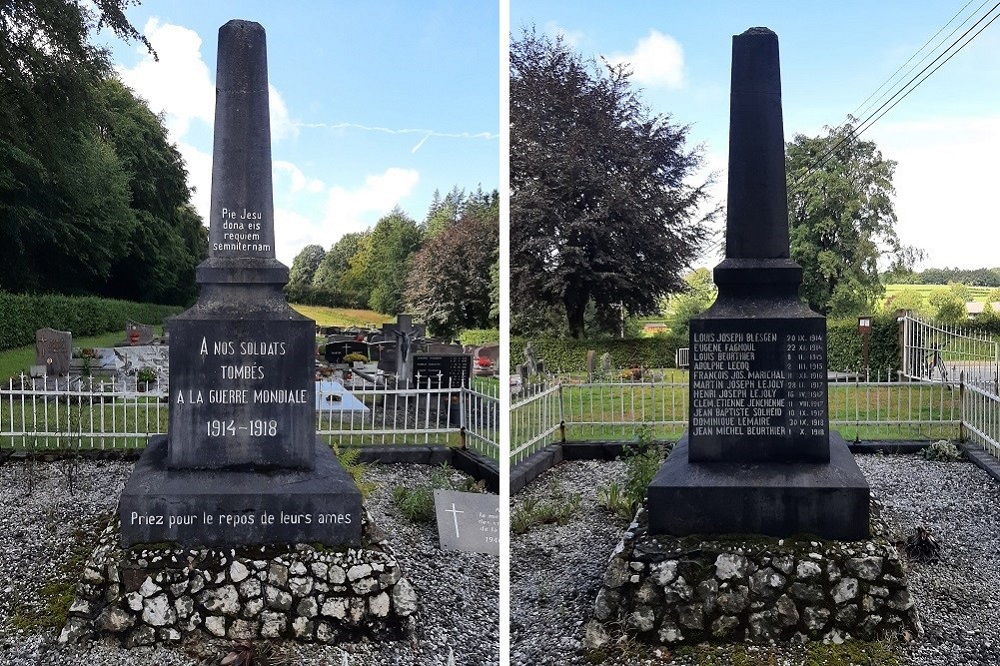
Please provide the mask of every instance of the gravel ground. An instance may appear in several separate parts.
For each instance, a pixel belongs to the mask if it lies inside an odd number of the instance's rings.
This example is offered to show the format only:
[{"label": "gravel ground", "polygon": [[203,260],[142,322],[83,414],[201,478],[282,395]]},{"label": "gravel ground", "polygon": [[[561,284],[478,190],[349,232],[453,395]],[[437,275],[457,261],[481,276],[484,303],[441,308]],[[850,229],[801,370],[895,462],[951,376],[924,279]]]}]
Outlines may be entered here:
[{"label": "gravel ground", "polygon": [[[148,663],[163,666],[218,664],[230,642],[201,641],[174,648],[139,648],[127,651],[109,642],[63,647],[55,643],[56,631],[20,630],[15,627],[16,619],[25,615],[24,604],[37,598],[38,590],[64,576],[69,561],[84,554],[113,511],[134,463],[118,461],[81,461],[72,475],[73,493],[69,493],[69,463],[61,461],[34,465],[34,474],[27,462],[9,462],[0,466],[0,605],[0,664],[7,666],[49,665],[126,666]],[[391,502],[391,489],[397,485],[415,486],[427,479],[432,468],[416,465],[370,466],[367,476],[379,485],[366,504],[377,525],[387,531],[403,570],[418,592],[421,607],[417,641],[408,641],[327,646],[286,643],[273,646],[276,663],[299,666],[341,666],[346,652],[349,665],[445,665],[452,650],[457,665],[499,665],[499,566],[497,557],[474,553],[441,552],[434,525],[418,525],[397,514]]]},{"label": "gravel ground", "polygon": [[[884,504],[884,515],[891,529],[902,538],[921,524],[930,529],[942,546],[942,562],[932,565],[912,564],[908,573],[926,635],[923,639],[900,647],[904,663],[922,666],[947,664],[994,665],[1000,662],[1000,485],[970,463],[929,462],[917,455],[862,455],[857,458],[876,495]],[[608,559],[627,524],[596,505],[597,488],[622,477],[624,468],[620,462],[579,461],[563,463],[549,471],[513,498],[512,511],[530,497],[539,500],[581,494],[582,504],[567,526],[535,526],[526,535],[513,535],[511,547],[511,665],[587,664],[582,647],[583,624],[592,617],[594,600]],[[667,651],[629,641],[605,661],[604,665],[683,664],[695,663],[691,658],[673,657]],[[802,647],[777,647],[779,664],[803,664]]]}]

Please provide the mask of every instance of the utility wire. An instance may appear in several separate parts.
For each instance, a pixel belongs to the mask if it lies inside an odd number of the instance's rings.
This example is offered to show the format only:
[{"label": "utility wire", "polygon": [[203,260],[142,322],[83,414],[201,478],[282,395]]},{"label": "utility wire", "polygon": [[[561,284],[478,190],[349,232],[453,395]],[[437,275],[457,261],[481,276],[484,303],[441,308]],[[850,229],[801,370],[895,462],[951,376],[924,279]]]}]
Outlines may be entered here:
[{"label": "utility wire", "polygon": [[[885,81],[848,115],[859,117],[869,110],[871,105],[865,105],[888,84],[893,81],[900,72],[915,58],[966,9],[975,0],[968,0],[968,2],[915,52]],[[935,50],[981,10],[990,0],[984,0],[961,24],[957,26],[928,53],[905,73],[908,74],[928,58]],[[881,100],[888,92],[877,98],[873,104]]]},{"label": "utility wire", "polygon": [[[948,54],[955,46],[1000,6],[1000,1],[993,6],[980,19],[954,41],[931,62],[913,77],[890,98],[857,125],[859,129],[846,135],[831,148],[817,158],[813,165],[807,168],[805,172],[793,183],[793,188],[801,183],[809,174],[823,166],[845,144],[856,140],[867,129],[918,87],[922,83],[968,44],[998,18],[1000,14],[995,16],[953,52]],[[922,78],[919,78],[947,54],[947,57]]]},{"label": "utility wire", "polygon": [[[866,126],[859,130],[857,134],[859,135],[866,130],[900,102],[942,66],[955,56],[977,36],[998,18],[1000,18],[1000,13],[995,15],[971,37],[957,49],[919,81],[898,100],[869,122]],[[995,10],[1000,3],[994,7]]]}]

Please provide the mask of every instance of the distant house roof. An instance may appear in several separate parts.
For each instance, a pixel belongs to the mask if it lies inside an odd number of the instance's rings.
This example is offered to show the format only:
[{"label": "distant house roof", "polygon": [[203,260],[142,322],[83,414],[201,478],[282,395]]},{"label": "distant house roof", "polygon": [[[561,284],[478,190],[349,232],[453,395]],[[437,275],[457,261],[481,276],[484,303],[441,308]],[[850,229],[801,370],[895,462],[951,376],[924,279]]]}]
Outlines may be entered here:
[{"label": "distant house roof", "polygon": [[[971,317],[975,317],[982,313],[986,303],[971,301],[966,303],[966,308],[967,314]],[[1000,302],[994,302],[991,303],[993,311],[1000,313]]]}]

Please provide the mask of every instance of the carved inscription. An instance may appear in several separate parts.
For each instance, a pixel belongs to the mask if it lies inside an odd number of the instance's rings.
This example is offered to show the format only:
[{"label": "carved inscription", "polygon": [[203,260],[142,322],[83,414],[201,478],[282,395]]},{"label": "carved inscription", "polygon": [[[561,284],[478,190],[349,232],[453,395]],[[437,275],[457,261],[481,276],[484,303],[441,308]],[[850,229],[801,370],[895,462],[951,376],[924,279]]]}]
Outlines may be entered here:
[{"label": "carved inscription", "polygon": [[813,437],[826,435],[826,373],[823,335],[814,333],[742,332],[725,333],[699,332],[694,334],[691,363],[691,429],[694,436],[732,436]]},{"label": "carved inscription", "polygon": [[261,233],[263,215],[258,211],[254,211],[244,208],[237,210],[223,207],[221,211],[221,241],[212,242],[212,252],[267,253],[272,251],[272,244],[264,242]]},{"label": "carved inscription", "polygon": [[[276,388],[273,383],[286,380],[275,372],[269,360],[284,357],[289,350],[285,341],[211,340],[206,336],[201,336],[197,355],[207,362],[208,378],[214,386],[229,384],[232,388],[191,388],[179,387],[173,391],[172,402],[176,405],[202,406],[207,405],[228,405],[237,407],[237,411],[225,410],[227,414],[247,414],[242,418],[207,418],[202,422],[201,433],[208,438],[222,438],[244,436],[256,438],[281,436],[281,423],[278,419],[260,418],[260,405],[308,405],[310,401],[308,389]],[[268,385],[252,386],[253,382],[266,379]],[[207,416],[216,416],[219,412],[210,410],[203,413]],[[238,410],[243,405],[247,410]]]}]

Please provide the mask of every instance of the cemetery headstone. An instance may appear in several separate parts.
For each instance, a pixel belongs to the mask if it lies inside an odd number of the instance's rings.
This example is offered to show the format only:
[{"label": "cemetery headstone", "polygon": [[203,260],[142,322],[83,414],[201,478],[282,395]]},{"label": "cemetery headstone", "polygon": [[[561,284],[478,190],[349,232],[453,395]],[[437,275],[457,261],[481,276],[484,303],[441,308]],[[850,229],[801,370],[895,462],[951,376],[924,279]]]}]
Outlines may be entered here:
[{"label": "cemetery headstone", "polygon": [[413,355],[412,376],[412,386],[424,388],[448,388],[469,387],[472,372],[472,354],[444,354],[418,353]]},{"label": "cemetery headstone", "polygon": [[477,356],[488,360],[495,366],[499,366],[500,360],[500,345],[495,343],[481,346],[477,352]]},{"label": "cemetery headstone", "polygon": [[767,28],[753,28],[733,38],[728,210],[725,259],[714,270],[719,297],[708,311],[690,320],[691,371],[689,428],[649,487],[650,532],[680,535],[699,533],[760,533],[779,537],[803,532],[834,539],[867,538],[869,521],[869,487],[841,436],[828,428],[825,318],[809,309],[798,297],[803,269],[790,259],[777,36]]},{"label": "cemetery headstone", "polygon": [[592,382],[594,378],[596,354],[596,350],[588,350],[586,354],[586,361],[587,381]]},{"label": "cemetery headstone", "polygon": [[152,345],[155,337],[154,328],[152,325],[129,321],[126,325],[126,342],[131,345],[136,346]]},{"label": "cemetery headstone", "polygon": [[602,375],[606,377],[611,373],[612,369],[612,364],[610,352],[606,352],[601,355],[601,371]]},{"label": "cemetery headstone", "polygon": [[435,511],[441,549],[468,552],[478,552],[499,555],[499,498],[496,494],[460,492],[434,489]]},{"label": "cemetery headstone", "polygon": [[348,355],[354,353],[359,353],[369,359],[369,345],[365,342],[350,338],[328,342],[325,347],[325,358],[328,362],[338,364],[347,362],[343,359]]},{"label": "cemetery headstone", "polygon": [[60,376],[65,375],[70,371],[72,352],[72,334],[68,331],[60,331],[50,328],[44,328],[36,330],[36,356],[35,365],[45,366],[47,376]]},{"label": "cemetery headstone", "polygon": [[236,20],[219,29],[217,88],[208,258],[196,269],[200,292],[198,303],[172,320],[169,361],[169,434],[150,441],[128,482],[120,502],[122,545],[169,542],[187,546],[224,546],[297,543],[360,544],[362,499],[356,486],[315,432],[314,323],[289,307],[282,293],[289,271],[275,257],[266,43],[263,28],[257,23]]}]

